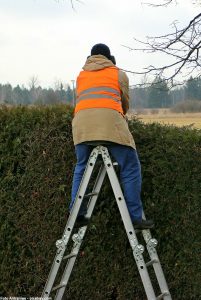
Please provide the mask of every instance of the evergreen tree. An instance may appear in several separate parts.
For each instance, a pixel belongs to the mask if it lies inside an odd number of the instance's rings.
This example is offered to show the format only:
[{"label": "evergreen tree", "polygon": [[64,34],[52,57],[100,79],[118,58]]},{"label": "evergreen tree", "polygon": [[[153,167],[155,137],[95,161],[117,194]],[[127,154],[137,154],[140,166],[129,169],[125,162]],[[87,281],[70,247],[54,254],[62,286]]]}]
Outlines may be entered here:
[{"label": "evergreen tree", "polygon": [[13,97],[13,93],[12,86],[9,84],[5,84],[7,85],[3,85],[2,88],[2,97],[3,103],[10,104],[14,104]]},{"label": "evergreen tree", "polygon": [[201,80],[200,76],[199,78],[194,78],[191,76],[188,81],[187,81],[185,90],[186,94],[187,100],[201,100]]},{"label": "evergreen tree", "polygon": [[170,107],[171,103],[169,92],[169,89],[166,82],[161,78],[160,77],[156,77],[152,83],[152,85],[149,89],[148,99],[148,103],[150,108],[165,108]]},{"label": "evergreen tree", "polygon": [[73,92],[69,85],[68,85],[66,93],[67,101],[68,103],[72,104],[73,100]]},{"label": "evergreen tree", "polygon": [[23,91],[18,84],[17,86],[13,88],[13,102],[16,104],[27,104],[22,102],[24,102],[23,99],[24,101],[23,96]]}]

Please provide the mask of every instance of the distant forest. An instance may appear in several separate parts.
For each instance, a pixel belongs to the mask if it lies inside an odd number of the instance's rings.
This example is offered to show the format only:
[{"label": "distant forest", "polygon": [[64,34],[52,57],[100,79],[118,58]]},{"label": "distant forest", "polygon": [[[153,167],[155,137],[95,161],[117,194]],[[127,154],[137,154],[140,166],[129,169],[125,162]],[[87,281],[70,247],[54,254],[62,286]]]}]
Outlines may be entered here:
[{"label": "distant forest", "polygon": [[[157,77],[154,81],[152,85],[148,87],[143,86],[139,87],[130,88],[130,109],[147,108],[168,108],[174,106],[179,103],[192,100],[196,100],[201,101],[201,77],[195,78],[190,77],[186,83],[186,84],[170,90],[166,82]],[[0,104],[15,105],[33,105],[54,104],[65,103],[74,106],[74,92],[70,85],[66,85],[66,87],[61,83],[54,88],[43,88],[40,86],[36,86],[36,83],[33,81],[29,88],[22,86],[16,85],[18,86],[14,87],[10,84],[0,84]]]}]

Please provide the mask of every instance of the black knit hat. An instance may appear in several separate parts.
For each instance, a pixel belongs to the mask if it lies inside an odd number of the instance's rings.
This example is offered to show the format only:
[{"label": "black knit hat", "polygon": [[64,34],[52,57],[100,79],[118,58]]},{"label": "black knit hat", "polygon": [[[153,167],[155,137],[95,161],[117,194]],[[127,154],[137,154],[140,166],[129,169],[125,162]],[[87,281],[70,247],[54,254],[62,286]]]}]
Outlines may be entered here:
[{"label": "black knit hat", "polygon": [[95,45],[94,45],[91,50],[91,55],[99,55],[97,54],[103,55],[109,59],[110,61],[111,57],[110,50],[108,46],[104,44],[100,43]]}]

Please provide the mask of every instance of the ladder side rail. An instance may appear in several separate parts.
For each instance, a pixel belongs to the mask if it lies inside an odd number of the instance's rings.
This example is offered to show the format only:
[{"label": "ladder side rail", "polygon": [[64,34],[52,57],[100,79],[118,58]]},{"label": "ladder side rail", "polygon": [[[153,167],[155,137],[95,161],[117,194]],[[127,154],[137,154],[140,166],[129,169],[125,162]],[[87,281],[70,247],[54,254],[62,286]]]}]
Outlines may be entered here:
[{"label": "ladder side rail", "polygon": [[107,148],[102,147],[102,155],[103,159],[106,169],[116,200],[126,231],[133,253],[143,284],[148,300],[156,300],[155,292],[152,285],[142,253],[144,250],[143,246],[138,244],[138,241],[136,235],[125,201],[119,182],[108,152]]},{"label": "ladder side rail", "polygon": [[69,259],[68,260],[64,271],[60,282],[59,286],[61,286],[57,291],[54,300],[57,300],[62,299],[63,296],[66,289],[66,287],[70,278],[75,262],[81,246],[83,239],[87,229],[87,226],[84,226],[79,229],[77,236],[78,241],[76,242],[75,243],[72,249],[71,253],[72,253],[75,255]]},{"label": "ladder side rail", "polygon": [[97,148],[93,149],[88,161],[83,177],[83,178],[80,184],[72,210],[67,222],[63,235],[61,240],[56,241],[57,250],[48,278],[44,289],[42,295],[43,298],[47,298],[50,294],[59,268],[64,254],[66,249],[66,246],[68,242],[78,214],[85,194],[86,192],[87,187],[92,174],[99,152]]},{"label": "ladder side rail", "polygon": [[[81,246],[83,240],[88,226],[84,226],[79,229],[78,234],[78,238],[73,247],[71,254],[75,254],[75,256],[70,258],[67,263],[61,280],[60,285],[64,284],[63,285],[57,292],[55,299],[56,300],[61,300],[65,291],[67,285],[75,262]],[[100,167],[94,186],[92,192],[96,192],[97,194],[90,197],[89,203],[86,216],[90,219],[92,215],[95,206],[106,174],[106,170],[104,165],[103,163]]]},{"label": "ladder side rail", "polygon": [[[145,240],[146,244],[147,250],[149,254],[151,261],[153,261],[153,266],[156,277],[160,288],[162,293],[164,293],[164,295],[162,299],[167,300],[172,300],[169,290],[164,274],[158,255],[155,247],[157,246],[157,240],[153,238],[152,237],[150,230],[143,230],[142,232],[144,240]],[[144,211],[143,213],[143,218],[145,218]]]},{"label": "ladder side rail", "polygon": [[86,217],[90,219],[91,217],[96,204],[98,197],[106,175],[106,169],[104,164],[102,162],[102,165],[100,167],[99,172],[96,179],[92,192],[92,193],[96,192],[97,194],[90,197],[89,205],[88,205]]},{"label": "ladder side rail", "polygon": [[89,183],[91,177],[97,158],[99,154],[99,149],[98,151],[97,147],[93,149],[88,160],[87,165],[85,170],[75,199],[74,204],[71,211],[69,218],[69,222],[68,222],[64,231],[63,238],[65,241],[66,234],[70,231],[71,233],[81,206],[83,200]]}]

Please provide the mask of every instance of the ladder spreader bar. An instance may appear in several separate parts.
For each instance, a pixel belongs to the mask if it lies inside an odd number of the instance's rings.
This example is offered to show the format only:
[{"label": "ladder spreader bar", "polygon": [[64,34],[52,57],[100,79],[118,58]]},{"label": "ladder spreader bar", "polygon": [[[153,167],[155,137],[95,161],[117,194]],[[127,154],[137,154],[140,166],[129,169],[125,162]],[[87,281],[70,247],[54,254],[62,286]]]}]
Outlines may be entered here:
[{"label": "ladder spreader bar", "polygon": [[87,194],[83,197],[85,198],[90,197],[95,195],[99,195],[98,194],[97,192],[92,192]]},{"label": "ladder spreader bar", "polygon": [[159,261],[157,259],[153,259],[148,262],[146,264],[147,267],[154,264],[154,263],[158,263]]},{"label": "ladder spreader bar", "polygon": [[74,253],[67,255],[63,257],[63,260],[70,259],[70,258],[75,257],[78,255]]},{"label": "ladder spreader bar", "polygon": [[64,284],[60,284],[52,288],[52,292],[53,291],[57,290],[66,286],[66,284],[62,283]]},{"label": "ladder spreader bar", "polygon": [[168,296],[169,294],[169,292],[165,291],[167,292],[164,292],[157,297],[156,300],[164,299],[163,298],[164,296]]}]

